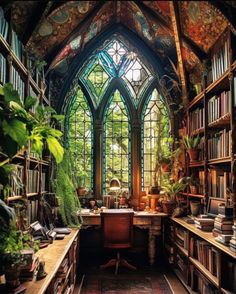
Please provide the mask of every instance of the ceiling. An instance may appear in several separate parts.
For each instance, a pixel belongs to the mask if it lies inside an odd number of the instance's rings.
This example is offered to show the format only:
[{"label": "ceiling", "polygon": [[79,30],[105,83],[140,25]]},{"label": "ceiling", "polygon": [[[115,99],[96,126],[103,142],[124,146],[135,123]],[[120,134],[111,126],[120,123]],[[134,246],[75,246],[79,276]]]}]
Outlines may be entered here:
[{"label": "ceiling", "polygon": [[[87,48],[88,44],[112,26],[119,24],[129,29],[133,34],[137,36],[160,58],[167,58],[177,69],[182,86],[187,75],[187,79],[190,73],[200,80],[203,66],[202,60],[206,59],[212,46],[228,25],[235,34],[236,22],[234,18],[236,6],[234,1],[10,1],[0,1],[5,11],[11,18],[13,26],[20,37],[24,45],[38,57],[46,60],[48,71],[58,73],[60,78],[67,75],[71,64]],[[62,64],[65,68],[63,73]]]}]

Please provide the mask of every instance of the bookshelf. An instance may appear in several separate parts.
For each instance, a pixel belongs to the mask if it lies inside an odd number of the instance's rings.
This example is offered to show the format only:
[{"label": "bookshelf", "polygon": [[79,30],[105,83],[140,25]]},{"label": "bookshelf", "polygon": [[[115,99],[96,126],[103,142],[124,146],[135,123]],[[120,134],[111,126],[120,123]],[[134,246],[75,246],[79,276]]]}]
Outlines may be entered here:
[{"label": "bookshelf", "polygon": [[233,168],[236,152],[235,134],[236,118],[235,114],[236,102],[235,92],[236,86],[236,79],[235,42],[235,38],[228,28],[227,29],[210,50],[211,67],[205,80],[204,90],[195,97],[189,103],[187,111],[187,133],[191,136],[200,136],[200,141],[199,145],[200,153],[198,161],[190,161],[188,156],[186,162],[186,170],[189,176],[192,175],[200,180],[200,190],[195,194],[188,192],[184,193],[187,198],[189,208],[190,201],[196,198],[201,200],[203,206],[202,213],[206,212],[208,197],[215,197],[226,198],[226,190],[229,186],[235,195],[235,175],[233,175]]},{"label": "bookshelf", "polygon": [[[46,106],[50,106],[50,102],[45,95],[44,87],[45,83],[44,78],[40,76],[36,69],[32,73],[32,60],[25,50],[23,45],[9,23],[5,18],[1,6],[0,9],[0,86],[10,82],[18,92],[23,102],[26,97],[29,96],[37,97],[39,104],[43,104]],[[15,165],[16,169],[13,177],[10,178],[10,183],[12,190],[8,193],[6,201],[10,206],[16,206],[22,200],[26,205],[28,220],[27,218],[28,225],[38,219],[39,215],[40,201],[41,197],[49,192],[49,186],[46,182],[46,178],[49,178],[50,166],[50,161],[42,160],[30,151],[30,145],[28,147],[12,159],[11,163]],[[31,108],[30,112],[33,114],[36,110]],[[23,185],[19,185],[20,181]]]},{"label": "bookshelf", "polygon": [[[171,232],[171,237],[169,237],[167,233],[165,236],[164,245],[171,265],[174,271],[186,287],[190,293],[234,293],[235,289],[236,259],[235,253],[226,246],[216,241],[211,232],[205,232],[196,228],[194,224],[187,224],[184,220],[176,218],[172,218],[168,220],[166,218],[165,229],[166,232]],[[226,278],[231,275],[232,279]],[[207,289],[210,292],[203,292]]]}]

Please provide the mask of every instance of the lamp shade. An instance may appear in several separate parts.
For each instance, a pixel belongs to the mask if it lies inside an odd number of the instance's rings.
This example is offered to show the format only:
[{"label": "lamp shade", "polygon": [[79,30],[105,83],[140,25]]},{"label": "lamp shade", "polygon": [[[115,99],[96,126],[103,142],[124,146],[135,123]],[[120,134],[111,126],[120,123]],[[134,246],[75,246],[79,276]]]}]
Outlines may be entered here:
[{"label": "lamp shade", "polygon": [[120,182],[118,178],[112,178],[110,182],[110,190],[115,191],[119,190],[120,188]]}]

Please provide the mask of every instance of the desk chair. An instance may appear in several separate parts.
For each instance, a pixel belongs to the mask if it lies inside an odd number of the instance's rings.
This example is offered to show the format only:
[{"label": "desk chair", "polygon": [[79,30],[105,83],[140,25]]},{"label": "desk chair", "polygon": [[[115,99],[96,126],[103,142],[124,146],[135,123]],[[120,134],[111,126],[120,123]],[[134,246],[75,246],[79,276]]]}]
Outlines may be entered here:
[{"label": "desk chair", "polygon": [[120,254],[119,250],[133,247],[132,246],[133,232],[133,218],[134,212],[121,212],[115,211],[117,212],[101,212],[101,221],[103,236],[104,248],[115,249],[117,253],[117,259],[112,259],[105,264],[100,266],[101,269],[104,269],[108,267],[115,266],[115,274],[117,274],[119,266],[121,265],[128,268],[132,270],[136,270],[136,267],[130,264],[124,259],[120,258]]}]

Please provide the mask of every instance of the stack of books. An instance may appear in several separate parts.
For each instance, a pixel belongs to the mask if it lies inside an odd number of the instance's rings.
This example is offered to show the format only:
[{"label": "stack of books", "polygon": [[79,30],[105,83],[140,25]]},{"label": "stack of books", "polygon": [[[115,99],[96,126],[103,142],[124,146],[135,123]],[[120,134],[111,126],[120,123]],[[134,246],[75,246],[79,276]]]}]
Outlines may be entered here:
[{"label": "stack of books", "polygon": [[229,243],[230,247],[230,249],[234,252],[236,252],[236,221],[235,219],[234,224],[232,227],[233,231],[233,235]]},{"label": "stack of books", "polygon": [[220,214],[219,213],[215,219],[213,232],[213,236],[217,237],[215,239],[215,240],[225,245],[229,245],[229,242],[233,234],[232,225],[233,227],[233,217],[231,216],[227,216]]},{"label": "stack of books", "polygon": [[210,218],[201,218],[199,217],[194,219],[195,227],[204,231],[211,232],[213,230],[214,226],[214,219]]}]

